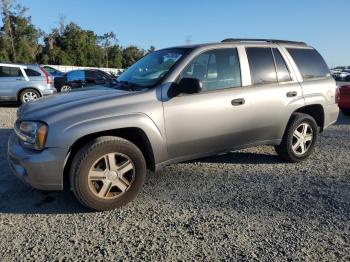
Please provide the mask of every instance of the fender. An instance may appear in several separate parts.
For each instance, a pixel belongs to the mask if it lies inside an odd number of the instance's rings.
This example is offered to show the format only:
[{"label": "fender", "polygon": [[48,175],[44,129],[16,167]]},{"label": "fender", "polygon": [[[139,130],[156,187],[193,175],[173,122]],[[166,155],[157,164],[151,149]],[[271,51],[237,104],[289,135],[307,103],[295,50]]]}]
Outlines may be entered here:
[{"label": "fender", "polygon": [[156,163],[164,161],[168,155],[167,150],[166,137],[160,130],[152,119],[147,115],[143,113],[130,113],[132,114],[112,115],[107,115],[96,118],[83,119],[70,125],[69,125],[62,130],[49,130],[49,136],[46,142],[46,147],[64,147],[68,153],[68,151],[72,144],[80,138],[91,134],[124,128],[138,128],[144,131],[150,142]]}]

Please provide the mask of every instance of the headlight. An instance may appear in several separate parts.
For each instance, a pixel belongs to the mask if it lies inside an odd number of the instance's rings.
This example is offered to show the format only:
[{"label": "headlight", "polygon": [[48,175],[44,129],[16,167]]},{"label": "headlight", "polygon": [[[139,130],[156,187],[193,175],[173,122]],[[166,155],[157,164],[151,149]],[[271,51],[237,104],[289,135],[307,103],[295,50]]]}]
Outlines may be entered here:
[{"label": "headlight", "polygon": [[17,135],[22,141],[25,146],[29,148],[37,150],[41,150],[44,148],[48,129],[46,124],[41,122],[27,121],[23,121],[15,124],[15,131]]}]

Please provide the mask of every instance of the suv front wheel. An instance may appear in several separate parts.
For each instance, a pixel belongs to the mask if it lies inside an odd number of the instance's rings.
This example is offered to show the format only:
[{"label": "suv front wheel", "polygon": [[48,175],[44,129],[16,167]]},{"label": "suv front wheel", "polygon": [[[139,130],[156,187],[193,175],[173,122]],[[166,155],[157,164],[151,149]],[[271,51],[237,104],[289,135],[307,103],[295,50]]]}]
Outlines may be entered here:
[{"label": "suv front wheel", "polygon": [[141,190],[143,185],[146,174],[146,164],[142,153],[137,146],[127,140],[117,137],[111,137],[107,136],[98,138],[86,145],[78,151],[74,158],[71,166],[70,179],[71,187],[78,200],[84,205],[91,209],[99,211],[110,210],[124,205],[133,200]]},{"label": "suv front wheel", "polygon": [[309,115],[300,113],[294,113],[291,118],[288,124],[284,135],[281,144],[275,147],[276,151],[281,158],[288,162],[299,162],[306,159],[311,154],[313,150],[318,137],[318,132],[319,132],[317,124],[313,117]]}]

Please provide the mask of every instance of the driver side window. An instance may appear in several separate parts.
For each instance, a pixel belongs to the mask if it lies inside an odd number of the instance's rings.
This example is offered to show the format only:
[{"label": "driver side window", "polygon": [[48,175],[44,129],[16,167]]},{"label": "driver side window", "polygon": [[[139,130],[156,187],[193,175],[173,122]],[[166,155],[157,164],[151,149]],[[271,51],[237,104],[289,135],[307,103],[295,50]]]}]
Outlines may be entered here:
[{"label": "driver side window", "polygon": [[180,75],[180,79],[185,78],[196,78],[202,81],[203,86],[202,91],[206,91],[230,88],[239,87],[241,86],[241,77],[239,60],[237,50],[236,48],[229,48],[227,49],[223,49],[211,50],[201,54],[193,60],[184,70]]}]

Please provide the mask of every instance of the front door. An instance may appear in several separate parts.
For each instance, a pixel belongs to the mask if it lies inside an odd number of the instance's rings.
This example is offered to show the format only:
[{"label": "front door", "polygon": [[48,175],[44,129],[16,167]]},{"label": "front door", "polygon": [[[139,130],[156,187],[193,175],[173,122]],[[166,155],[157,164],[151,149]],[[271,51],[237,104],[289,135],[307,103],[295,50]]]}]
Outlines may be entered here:
[{"label": "front door", "polygon": [[17,93],[18,90],[23,86],[23,82],[27,81],[26,80],[23,75],[21,70],[19,67],[1,66],[0,67],[0,96],[4,99],[16,99]]},{"label": "front door", "polygon": [[173,98],[163,103],[166,132],[167,137],[169,158],[173,159],[186,157],[224,150],[246,142],[247,136],[246,132],[250,125],[250,121],[249,117],[244,117],[247,108],[245,104],[243,89],[241,85],[240,65],[236,48],[227,48],[208,51],[200,55],[191,62],[180,75],[180,78],[196,78],[201,80],[203,85],[203,89],[200,93],[188,95],[181,95]]}]

